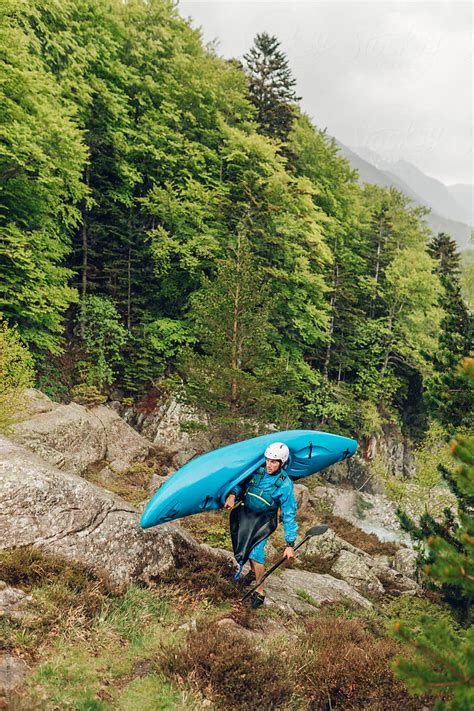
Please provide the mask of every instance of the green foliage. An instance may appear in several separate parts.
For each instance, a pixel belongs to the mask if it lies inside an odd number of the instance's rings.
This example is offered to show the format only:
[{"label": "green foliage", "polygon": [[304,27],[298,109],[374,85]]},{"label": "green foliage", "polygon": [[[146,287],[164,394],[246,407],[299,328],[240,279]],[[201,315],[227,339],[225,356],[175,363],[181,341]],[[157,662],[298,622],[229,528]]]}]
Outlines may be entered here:
[{"label": "green foliage", "polygon": [[40,10],[36,3],[3,1],[0,6],[0,73],[1,77],[0,98],[2,109],[0,120],[0,179],[2,183],[0,207],[0,309],[12,325],[16,324],[23,339],[35,353],[60,353],[62,348],[63,315],[70,303],[76,301],[76,292],[67,284],[73,272],[62,263],[71,248],[71,232],[79,220],[78,203],[87,192],[80,178],[86,155],[79,128],[74,121],[74,104],[63,99],[60,86],[44,60],[38,35],[32,27],[39,21]]},{"label": "green foliage", "polygon": [[[429,580],[440,589],[448,602],[462,615],[461,619],[468,629],[460,635],[455,633],[444,620],[433,621],[428,617],[422,620],[422,632],[417,634],[401,622],[396,627],[399,637],[410,643],[415,652],[415,660],[401,660],[398,665],[398,675],[407,682],[414,693],[419,694],[436,689],[446,697],[446,703],[438,703],[438,708],[455,709],[471,708],[474,702],[474,630],[471,607],[474,595],[474,438],[457,435],[453,443],[452,450],[457,467],[453,471],[440,464],[440,470],[456,497],[458,506],[458,520],[450,510],[445,511],[444,521],[440,522],[428,515],[421,517],[418,528],[406,515],[401,515],[401,522],[414,538],[423,540],[429,549],[425,570]],[[464,366],[470,382],[474,384],[474,364],[472,359],[466,359]]]},{"label": "green foliage", "polygon": [[92,407],[104,403],[106,400],[106,396],[102,394],[95,386],[91,386],[84,383],[72,387],[70,394],[73,401],[86,406]]},{"label": "green foliage", "polygon": [[398,623],[395,628],[400,639],[410,644],[416,652],[416,660],[400,659],[397,663],[396,671],[398,676],[405,681],[412,694],[419,695],[434,692],[445,697],[445,701],[437,701],[434,708],[458,711],[472,708],[474,701],[474,626],[467,630],[463,637],[452,633],[446,623],[433,621],[428,616],[421,620],[422,633],[414,633],[405,625]]},{"label": "green foliage", "polygon": [[16,327],[10,328],[5,320],[0,316],[0,432],[9,432],[13,424],[20,413],[21,397],[24,389],[32,386],[34,374],[33,361],[27,348],[22,341]]},{"label": "green foliage", "polygon": [[186,372],[188,392],[192,394],[193,401],[213,414],[226,428],[239,427],[239,421],[244,417],[251,417],[262,422],[277,421],[283,417],[286,403],[283,396],[277,393],[278,382],[273,364],[271,329],[268,318],[268,301],[264,299],[269,286],[261,278],[258,263],[253,256],[247,238],[239,233],[234,249],[229,250],[227,258],[220,263],[214,280],[205,280],[202,289],[195,294],[191,303],[190,317],[195,335],[202,345],[205,354],[191,356],[187,364]]},{"label": "green foliage", "polygon": [[[425,427],[426,383],[431,383],[432,413],[445,424],[466,419],[470,401],[463,382],[448,375],[447,364],[468,337],[458,289],[449,290],[433,249],[426,249],[431,234],[423,220],[426,213],[394,189],[358,185],[357,175],[331,138],[298,109],[294,77],[277,38],[261,32],[245,57],[247,66],[218,57],[170,0],[135,1],[61,0],[4,1],[1,8],[1,64],[0,179],[4,187],[0,201],[0,309],[30,347],[49,392],[63,394],[72,382],[49,366],[51,353],[73,373],[69,363],[60,360],[66,334],[72,341],[66,350],[86,384],[101,388],[113,383],[134,398],[176,372],[181,365],[188,374],[188,395],[225,421],[228,434],[255,429],[256,420],[291,426],[299,425],[368,436],[388,421],[420,431]],[[245,308],[247,329],[254,329],[253,350],[243,341],[242,366],[234,367],[217,329],[211,340],[205,328],[197,329],[197,315],[211,323],[212,300],[222,304],[225,269],[231,272],[239,234],[249,239],[256,278],[255,310],[262,317],[256,326],[250,300]]]},{"label": "green foliage", "polygon": [[120,361],[121,350],[127,340],[128,335],[126,330],[120,322],[120,316],[113,302],[107,298],[96,296],[89,296],[80,302],[79,309],[79,319],[83,332],[83,339],[88,358],[86,361],[79,361],[78,366],[82,377],[87,385],[96,386],[100,389],[106,384],[111,384],[114,380],[114,368]]}]

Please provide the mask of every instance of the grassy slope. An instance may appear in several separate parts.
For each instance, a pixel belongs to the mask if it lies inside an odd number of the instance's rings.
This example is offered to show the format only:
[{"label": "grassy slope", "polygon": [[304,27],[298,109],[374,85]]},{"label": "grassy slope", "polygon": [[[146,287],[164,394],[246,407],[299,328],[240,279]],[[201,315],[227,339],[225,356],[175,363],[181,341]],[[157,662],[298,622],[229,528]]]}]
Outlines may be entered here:
[{"label": "grassy slope", "polygon": [[[12,709],[68,709],[81,710],[122,709],[201,709],[205,698],[209,707],[231,709],[238,698],[238,707],[251,709],[254,702],[261,708],[271,708],[278,698],[283,709],[323,708],[321,693],[337,709],[395,709],[408,698],[403,686],[392,678],[391,664],[401,648],[391,639],[389,631],[395,619],[411,617],[413,627],[422,614],[448,616],[447,610],[429,600],[401,598],[387,601],[369,613],[338,606],[316,611],[313,618],[291,618],[270,607],[251,613],[239,603],[241,592],[232,584],[230,568],[207,557],[189,560],[186,551],[166,581],[151,589],[133,585],[124,595],[116,595],[85,570],[41,555],[33,550],[23,549],[0,553],[0,578],[29,592],[35,600],[34,608],[22,622],[0,621],[3,646],[24,657],[32,671],[10,701]],[[230,549],[227,512],[213,512],[181,521],[200,541]],[[390,553],[372,537],[334,519],[330,524],[350,542],[371,552]],[[145,489],[151,469],[148,465],[141,467],[142,477],[126,476],[119,488],[134,503]],[[247,630],[243,638],[234,636],[231,629],[221,633],[217,621],[230,617]],[[350,665],[341,665],[342,654],[334,655],[335,635],[346,654],[352,655]],[[281,524],[271,540],[280,552],[284,543]],[[314,516],[300,516],[301,532],[314,523]],[[303,653],[311,657],[310,674],[301,675],[298,670],[306,665]],[[410,709],[422,708],[424,701],[409,699]],[[255,679],[253,670],[257,661],[264,676]],[[285,662],[277,674],[279,660]]]}]

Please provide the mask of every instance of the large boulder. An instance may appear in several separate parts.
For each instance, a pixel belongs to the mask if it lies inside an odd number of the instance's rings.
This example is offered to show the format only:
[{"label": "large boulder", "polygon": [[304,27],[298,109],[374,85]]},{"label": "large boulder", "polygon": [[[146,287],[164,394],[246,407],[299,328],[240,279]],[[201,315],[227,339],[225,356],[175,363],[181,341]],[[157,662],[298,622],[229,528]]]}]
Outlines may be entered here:
[{"label": "large boulder", "polygon": [[363,595],[374,596],[381,596],[384,592],[384,587],[364,559],[352,552],[346,550],[342,550],[331,568],[331,572],[344,580],[352,587]]},{"label": "large boulder", "polygon": [[329,563],[331,573],[344,580],[361,594],[371,596],[378,596],[386,592],[394,594],[414,594],[420,589],[416,581],[403,572],[409,569],[408,561],[412,560],[411,551],[407,549],[400,549],[393,560],[401,567],[403,561],[405,566],[403,571],[397,568],[396,563],[392,569],[392,558],[388,556],[372,556],[341,538],[330,528],[325,534],[311,538],[306,545],[305,557],[314,556]]},{"label": "large boulder", "polygon": [[26,448],[0,435],[0,548],[5,549],[30,545],[68,560],[82,564],[105,578],[115,587],[127,586],[133,579],[148,582],[168,571],[174,565],[175,553],[181,546],[192,551],[199,547],[194,539],[180,527],[169,524],[142,531],[139,525],[139,514],[132,506],[120,498],[74,474],[60,470]]},{"label": "large boulder", "polygon": [[289,612],[302,613],[313,611],[323,603],[346,603],[369,609],[372,605],[370,601],[361,595],[346,582],[335,578],[331,575],[314,573],[295,569],[284,570],[280,576],[269,577],[265,585],[266,589],[266,603]]},{"label": "large boulder", "polygon": [[16,424],[12,438],[18,443],[26,446],[47,461],[65,471],[82,475],[90,465],[104,460],[117,470],[123,470],[125,465],[146,459],[152,445],[124,421],[114,410],[102,405],[90,408],[73,402],[67,405],[56,403],[40,392],[30,389],[25,392],[24,398],[23,415],[24,419]]}]

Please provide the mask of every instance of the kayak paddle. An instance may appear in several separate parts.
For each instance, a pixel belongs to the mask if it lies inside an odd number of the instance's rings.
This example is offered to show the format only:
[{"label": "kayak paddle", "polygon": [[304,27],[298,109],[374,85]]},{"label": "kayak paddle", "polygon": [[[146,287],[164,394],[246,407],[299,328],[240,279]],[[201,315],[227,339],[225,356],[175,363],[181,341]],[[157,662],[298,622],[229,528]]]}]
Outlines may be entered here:
[{"label": "kayak paddle", "polygon": [[[309,529],[306,533],[302,541],[298,545],[294,547],[294,552],[299,548],[311,538],[315,536],[324,534],[328,529],[328,524],[320,524]],[[264,581],[270,575],[284,562],[289,558],[283,557],[270,568],[263,576],[257,585],[256,585],[247,592],[242,599],[242,602],[256,590]]]}]

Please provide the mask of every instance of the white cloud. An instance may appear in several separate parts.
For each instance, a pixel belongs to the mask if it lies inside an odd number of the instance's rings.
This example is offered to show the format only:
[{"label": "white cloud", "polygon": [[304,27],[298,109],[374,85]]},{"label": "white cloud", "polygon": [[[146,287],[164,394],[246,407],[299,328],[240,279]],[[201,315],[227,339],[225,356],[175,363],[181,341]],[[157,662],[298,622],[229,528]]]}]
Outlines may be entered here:
[{"label": "white cloud", "polygon": [[241,57],[250,47],[256,34],[263,31],[277,35],[293,69],[302,106],[318,125],[348,145],[366,145],[390,159],[402,158],[414,163],[427,173],[448,183],[473,181],[472,140],[473,118],[472,94],[472,6],[466,2],[283,2],[256,0],[249,2],[192,0],[179,2],[181,15],[192,17],[194,26],[202,26],[204,41],[219,39],[218,53],[226,57]]}]

